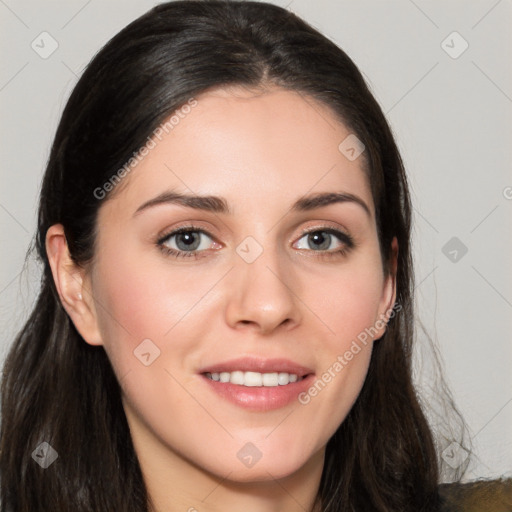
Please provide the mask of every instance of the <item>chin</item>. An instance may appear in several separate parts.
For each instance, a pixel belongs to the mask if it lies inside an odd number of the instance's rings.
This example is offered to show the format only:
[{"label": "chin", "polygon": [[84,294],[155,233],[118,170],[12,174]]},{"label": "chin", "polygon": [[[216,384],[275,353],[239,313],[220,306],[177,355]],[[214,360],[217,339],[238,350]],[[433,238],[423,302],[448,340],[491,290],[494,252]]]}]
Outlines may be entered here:
[{"label": "chin", "polygon": [[215,471],[218,477],[225,478],[228,474],[227,479],[232,482],[241,483],[256,483],[271,482],[277,480],[284,479],[291,476],[300,470],[304,465],[304,461],[298,461],[294,463],[290,461],[267,460],[265,463],[262,459],[252,467],[240,467],[240,464],[217,468],[221,471]]},{"label": "chin", "polygon": [[226,478],[230,481],[242,483],[272,481],[289,477],[303,469],[307,471],[307,466],[317,457],[323,457],[323,447],[320,451],[310,450],[305,446],[296,445],[288,448],[283,444],[275,448],[269,445],[260,451],[252,443],[248,443],[236,452],[236,456],[223,458],[217,457],[207,461],[203,461],[202,468],[220,478]]}]

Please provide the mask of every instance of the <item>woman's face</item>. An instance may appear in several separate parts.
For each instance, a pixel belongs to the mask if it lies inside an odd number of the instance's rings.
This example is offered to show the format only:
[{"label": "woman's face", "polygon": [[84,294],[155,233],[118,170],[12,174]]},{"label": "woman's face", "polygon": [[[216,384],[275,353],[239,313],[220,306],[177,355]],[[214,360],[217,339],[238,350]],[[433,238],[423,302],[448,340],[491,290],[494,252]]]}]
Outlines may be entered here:
[{"label": "woman's face", "polygon": [[[94,301],[97,336],[81,331],[88,343],[103,344],[122,387],[123,403],[136,449],[145,467],[157,474],[164,467],[189,465],[235,481],[256,481],[289,476],[313,461],[322,462],[324,447],[352,407],[365,381],[374,339],[385,333],[382,318],[394,302],[394,281],[383,274],[372,197],[353,138],[341,144],[351,133],[323,106],[298,93],[276,89],[260,94],[241,89],[222,89],[197,97],[195,106],[180,110],[179,121],[158,132],[139,163],[125,176],[115,196],[101,204],[98,220],[97,254],[85,281]],[[333,201],[334,195],[315,202],[315,196],[341,193],[347,200]],[[186,233],[172,234],[186,227]]]}]

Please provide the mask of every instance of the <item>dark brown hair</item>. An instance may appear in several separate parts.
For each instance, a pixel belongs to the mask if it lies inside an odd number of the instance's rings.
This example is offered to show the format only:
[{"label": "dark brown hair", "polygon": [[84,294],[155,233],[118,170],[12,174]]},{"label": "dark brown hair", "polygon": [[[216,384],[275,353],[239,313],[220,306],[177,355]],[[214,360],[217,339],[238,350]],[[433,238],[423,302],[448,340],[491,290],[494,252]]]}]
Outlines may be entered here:
[{"label": "dark brown hair", "polygon": [[[0,435],[1,511],[8,512],[61,511],[85,512],[148,511],[148,498],[120,399],[120,389],[104,349],[84,343],[59,301],[45,249],[45,234],[52,224],[62,223],[73,260],[83,266],[94,256],[97,212],[103,203],[92,192],[111,178],[144,143],[153,130],[187,100],[212,88],[237,85],[254,88],[274,85],[300,93],[327,106],[366,146],[364,162],[374,201],[383,266],[387,272],[392,238],[398,238],[397,302],[402,310],[390,320],[385,335],[375,344],[366,381],[350,413],[328,443],[319,494],[324,512],[359,511],[434,511],[439,508],[438,483],[438,461],[433,437],[412,383],[413,303],[413,276],[410,245],[411,207],[404,167],[388,123],[355,64],[339,47],[291,12],[271,4],[248,1],[191,1],[170,2],[158,5],[123,29],[90,62],[67,102],[54,139],[41,190],[35,248],[43,267],[40,293],[30,317],[12,345],[5,362],[2,384],[2,422]],[[44,470],[31,459],[32,450],[45,440],[60,454],[56,462]]]}]

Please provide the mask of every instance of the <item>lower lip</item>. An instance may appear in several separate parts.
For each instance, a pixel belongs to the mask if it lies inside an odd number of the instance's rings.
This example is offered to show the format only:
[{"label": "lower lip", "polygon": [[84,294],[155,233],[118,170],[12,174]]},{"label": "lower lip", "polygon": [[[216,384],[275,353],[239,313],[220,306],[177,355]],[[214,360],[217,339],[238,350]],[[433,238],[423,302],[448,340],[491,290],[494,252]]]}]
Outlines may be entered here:
[{"label": "lower lip", "polygon": [[200,376],[206,381],[212,390],[225,399],[236,405],[252,411],[266,411],[275,410],[284,407],[297,399],[298,395],[308,389],[311,385],[314,379],[314,374],[310,374],[303,379],[294,383],[270,387],[266,387],[262,386],[254,387],[243,386],[229,383],[223,383],[210,379],[203,375]]}]

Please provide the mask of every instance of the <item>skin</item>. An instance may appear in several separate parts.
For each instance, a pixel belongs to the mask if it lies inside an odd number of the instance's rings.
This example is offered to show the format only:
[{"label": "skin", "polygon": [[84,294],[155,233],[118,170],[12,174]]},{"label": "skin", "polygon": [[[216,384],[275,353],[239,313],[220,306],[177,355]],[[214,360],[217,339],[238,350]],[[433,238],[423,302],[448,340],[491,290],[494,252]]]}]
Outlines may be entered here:
[{"label": "skin", "polygon": [[[376,228],[374,205],[360,157],[350,162],[337,147],[350,133],[328,108],[301,94],[276,88],[255,92],[242,88],[216,89],[197,97],[198,103],[149,153],[124,180],[118,191],[99,208],[97,251],[93,262],[84,269],[72,264],[61,225],[54,225],[47,232],[47,252],[62,303],[86,343],[105,347],[123,390],[123,404],[148,490],[156,511],[295,511],[314,510],[324,459],[325,445],[349,412],[365,380],[372,348],[371,339],[306,406],[295,401],[280,409],[265,412],[245,410],[216,395],[196,372],[206,365],[248,355],[270,358],[287,358],[314,370],[317,379],[346,351],[361,332],[373,325],[394,305],[397,246],[393,239],[391,273],[383,273]],[[141,204],[168,190],[225,197],[234,215],[201,211],[174,204],[159,205],[133,215]],[[161,235],[191,222],[211,235],[201,235],[200,258],[166,256],[156,245]],[[367,204],[370,214],[354,202],[336,203],[307,212],[290,212],[291,204],[305,194],[334,191],[355,194]],[[333,236],[327,250],[318,248],[302,230],[333,228],[350,234],[357,245],[345,254],[333,254],[347,244]],[[254,238],[264,251],[253,263],[247,263],[235,250],[248,235]],[[132,352],[144,339],[151,339],[161,354],[147,367]],[[249,441],[263,454],[252,468],[241,463],[236,453]],[[175,237],[166,244],[183,250]],[[378,340],[385,332],[385,325],[373,337]]]}]

